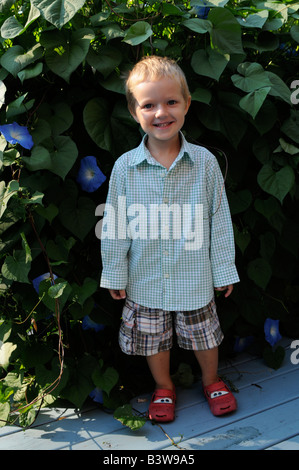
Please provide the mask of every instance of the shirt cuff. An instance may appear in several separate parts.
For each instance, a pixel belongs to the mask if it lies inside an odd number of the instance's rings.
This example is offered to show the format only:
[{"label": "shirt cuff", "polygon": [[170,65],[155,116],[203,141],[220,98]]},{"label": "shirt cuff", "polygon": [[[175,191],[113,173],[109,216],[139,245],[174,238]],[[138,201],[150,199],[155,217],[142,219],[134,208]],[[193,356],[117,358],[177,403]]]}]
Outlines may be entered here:
[{"label": "shirt cuff", "polygon": [[222,268],[213,272],[213,279],[214,287],[222,287],[240,282],[239,276],[235,265],[231,265],[233,266],[228,266],[225,270],[222,266]]},{"label": "shirt cuff", "polygon": [[110,279],[102,275],[101,278],[100,283],[100,287],[110,289],[119,290],[126,289],[126,287],[127,283],[124,280]]}]

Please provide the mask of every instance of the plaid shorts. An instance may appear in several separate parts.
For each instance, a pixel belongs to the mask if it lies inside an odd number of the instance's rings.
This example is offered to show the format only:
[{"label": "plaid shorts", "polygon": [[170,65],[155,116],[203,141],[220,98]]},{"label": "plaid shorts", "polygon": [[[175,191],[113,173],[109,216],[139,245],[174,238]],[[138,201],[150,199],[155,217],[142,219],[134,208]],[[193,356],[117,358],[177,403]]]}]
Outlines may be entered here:
[{"label": "plaid shorts", "polygon": [[204,350],[211,349],[218,346],[223,339],[223,334],[221,330],[214,299],[205,307],[189,311],[165,311],[160,309],[144,307],[127,298],[122,313],[122,321],[119,333],[119,343],[122,351],[127,354],[134,355],[150,356],[162,351],[166,351],[171,349],[173,342],[173,323],[174,323],[178,344],[181,348],[189,350]]}]

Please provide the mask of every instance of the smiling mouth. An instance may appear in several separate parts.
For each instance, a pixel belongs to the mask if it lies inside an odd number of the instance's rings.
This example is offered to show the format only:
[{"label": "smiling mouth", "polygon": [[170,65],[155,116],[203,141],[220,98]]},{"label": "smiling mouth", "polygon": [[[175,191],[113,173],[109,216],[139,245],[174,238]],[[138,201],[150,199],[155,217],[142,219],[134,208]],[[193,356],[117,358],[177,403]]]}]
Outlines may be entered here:
[{"label": "smiling mouth", "polygon": [[155,127],[163,128],[167,127],[171,124],[172,124],[173,121],[169,122],[167,122],[154,124]]}]

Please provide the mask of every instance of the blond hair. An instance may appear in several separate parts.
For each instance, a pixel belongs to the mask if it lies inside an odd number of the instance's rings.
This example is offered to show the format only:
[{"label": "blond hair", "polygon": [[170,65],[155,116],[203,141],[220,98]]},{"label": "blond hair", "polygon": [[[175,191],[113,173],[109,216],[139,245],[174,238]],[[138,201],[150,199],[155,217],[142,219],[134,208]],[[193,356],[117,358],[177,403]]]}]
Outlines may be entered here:
[{"label": "blond hair", "polygon": [[154,56],[146,56],[141,59],[133,68],[129,73],[126,79],[126,94],[128,107],[131,112],[135,112],[136,102],[133,90],[136,85],[144,81],[152,81],[164,78],[170,78],[174,79],[179,83],[184,100],[188,102],[190,94],[186,78],[182,70],[175,61],[166,57]]}]

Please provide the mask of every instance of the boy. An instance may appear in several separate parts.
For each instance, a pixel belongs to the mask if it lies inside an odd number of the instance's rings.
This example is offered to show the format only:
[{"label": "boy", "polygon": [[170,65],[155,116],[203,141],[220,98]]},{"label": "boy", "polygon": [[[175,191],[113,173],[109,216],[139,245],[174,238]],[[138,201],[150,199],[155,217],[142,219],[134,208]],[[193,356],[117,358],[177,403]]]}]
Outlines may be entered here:
[{"label": "boy", "polygon": [[127,98],[129,111],[146,134],[138,147],[122,155],[116,162],[111,175],[106,206],[107,210],[103,220],[101,249],[103,265],[101,287],[108,288],[114,299],[125,299],[119,336],[120,348],[127,354],[145,355],[156,386],[149,408],[149,418],[158,421],[173,421],[175,414],[175,388],[170,376],[169,367],[170,351],[172,344],[172,322],[174,321],[179,346],[194,351],[202,372],[203,389],[213,414],[218,415],[233,411],[237,407],[235,397],[217,375],[218,361],[218,347],[223,338],[214,302],[214,289],[226,291],[225,298],[231,294],[234,285],[239,279],[234,261],[234,243],[231,219],[222,176],[216,158],[204,148],[188,143],[181,132],[191,99],[184,74],[175,62],[167,58],[152,56],[143,59],[134,66],[126,81]]}]

